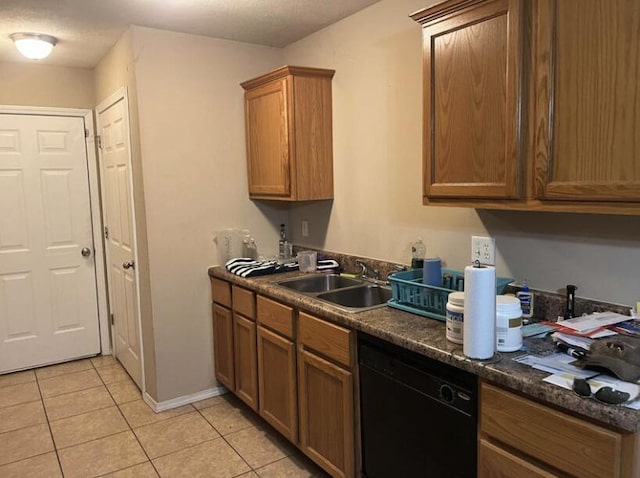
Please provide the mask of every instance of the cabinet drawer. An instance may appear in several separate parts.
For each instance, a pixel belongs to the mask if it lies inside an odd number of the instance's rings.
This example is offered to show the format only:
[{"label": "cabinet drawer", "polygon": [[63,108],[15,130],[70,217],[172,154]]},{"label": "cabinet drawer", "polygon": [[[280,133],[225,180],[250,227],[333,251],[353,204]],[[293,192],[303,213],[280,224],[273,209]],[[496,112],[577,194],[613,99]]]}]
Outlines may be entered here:
[{"label": "cabinet drawer", "polygon": [[255,320],[255,295],[252,291],[233,285],[232,290],[233,310],[247,318]]},{"label": "cabinet drawer", "polygon": [[225,306],[231,309],[231,290],[230,283],[216,278],[211,278],[212,301]]},{"label": "cabinet drawer", "polygon": [[299,312],[299,319],[298,342],[347,367],[351,367],[350,342],[352,333],[348,330],[302,312]]},{"label": "cabinet drawer", "polygon": [[257,300],[257,318],[258,322],[278,332],[288,338],[293,339],[293,308],[264,297],[258,295]]},{"label": "cabinet drawer", "polygon": [[479,441],[479,457],[478,478],[506,478],[517,477],[540,478],[559,478],[559,475],[544,470],[522,458],[512,454],[498,446],[483,439]]},{"label": "cabinet drawer", "polygon": [[620,476],[622,453],[622,435],[618,433],[563,413],[483,382],[481,388],[481,431],[486,434],[566,473],[583,478],[589,477],[600,478]]}]

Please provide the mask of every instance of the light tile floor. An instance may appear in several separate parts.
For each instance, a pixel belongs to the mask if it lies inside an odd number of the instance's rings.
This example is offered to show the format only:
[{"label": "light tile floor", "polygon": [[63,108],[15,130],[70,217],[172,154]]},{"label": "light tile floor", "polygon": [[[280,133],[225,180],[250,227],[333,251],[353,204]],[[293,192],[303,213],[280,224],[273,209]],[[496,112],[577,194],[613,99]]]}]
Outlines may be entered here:
[{"label": "light tile floor", "polygon": [[271,428],[251,410],[230,394],[205,400],[156,414],[144,402],[138,389],[119,363],[109,355],[4,375],[0,375],[0,478],[106,477],[123,478],[172,477],[269,478],[292,477],[324,477],[328,476]]}]

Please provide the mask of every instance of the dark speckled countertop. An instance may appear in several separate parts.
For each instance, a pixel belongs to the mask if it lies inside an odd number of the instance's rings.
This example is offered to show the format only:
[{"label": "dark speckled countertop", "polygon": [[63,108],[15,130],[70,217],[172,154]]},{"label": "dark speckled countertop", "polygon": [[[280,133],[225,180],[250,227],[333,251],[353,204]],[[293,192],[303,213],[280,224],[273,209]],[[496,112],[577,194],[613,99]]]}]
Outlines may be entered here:
[{"label": "dark speckled countertop", "polygon": [[593,400],[580,398],[572,392],[542,381],[548,374],[510,360],[523,352],[501,353],[488,362],[469,359],[464,356],[462,346],[446,341],[444,323],[389,307],[384,307],[353,313],[346,312],[309,296],[279,286],[274,282],[305,274],[298,272],[284,273],[251,278],[243,278],[229,273],[222,266],[208,268],[210,277],[216,277],[244,287],[293,307],[301,309],[341,325],[364,332],[423,355],[473,373],[482,378],[524,394],[541,402],[553,405],[567,411],[617,428],[635,432],[640,430],[640,412],[628,408],[603,405]]}]

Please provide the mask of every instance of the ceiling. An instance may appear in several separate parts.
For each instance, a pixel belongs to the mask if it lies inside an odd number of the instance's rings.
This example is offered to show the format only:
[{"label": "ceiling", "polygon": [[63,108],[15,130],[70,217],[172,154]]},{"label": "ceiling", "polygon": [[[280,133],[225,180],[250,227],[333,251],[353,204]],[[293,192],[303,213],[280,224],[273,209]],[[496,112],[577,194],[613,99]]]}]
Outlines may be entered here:
[{"label": "ceiling", "polygon": [[34,62],[23,58],[15,49],[8,35],[15,32],[36,32],[56,36],[59,41],[50,57],[39,62],[52,65],[92,68],[103,57],[130,24],[277,47],[283,47],[327,26],[374,3],[379,0],[0,0],[0,61],[16,61]]}]

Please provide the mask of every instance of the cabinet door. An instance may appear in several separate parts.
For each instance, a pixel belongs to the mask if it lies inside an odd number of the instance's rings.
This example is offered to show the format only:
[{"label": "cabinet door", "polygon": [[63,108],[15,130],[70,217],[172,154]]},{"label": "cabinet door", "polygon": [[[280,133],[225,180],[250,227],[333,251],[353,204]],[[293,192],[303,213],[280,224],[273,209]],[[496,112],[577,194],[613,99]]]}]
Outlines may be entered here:
[{"label": "cabinet door", "polygon": [[258,325],[258,376],[260,403],[259,410],[261,416],[288,439],[295,443],[297,439],[297,432],[298,424],[297,420],[295,350],[293,342],[270,331]]},{"label": "cabinet door", "polygon": [[232,391],[235,391],[234,354],[233,327],[232,312],[226,308],[214,303],[213,306],[213,322],[215,375],[218,381]]},{"label": "cabinet door", "polygon": [[499,447],[481,438],[479,445],[478,478],[511,478],[516,477],[539,478],[557,478],[561,476],[544,470],[524,459],[514,455]]},{"label": "cabinet door", "polygon": [[535,193],[539,199],[583,201],[640,201],[640,83],[638,77],[640,70],[640,2],[632,0],[538,0],[534,16],[536,68]]},{"label": "cabinet door", "polygon": [[[428,198],[517,198],[521,196],[521,155],[519,137],[521,89],[521,0],[494,0],[451,15],[451,10],[425,18],[413,17],[425,25],[423,30],[424,90],[423,96],[424,152],[424,195]],[[442,21],[433,21],[446,14],[450,15]]]},{"label": "cabinet door", "polygon": [[564,473],[583,478],[615,478],[620,477],[628,440],[633,440],[633,433],[621,433],[595,424],[564,413],[492,385],[482,382],[481,387],[480,418],[480,428],[482,433],[538,460]]},{"label": "cabinet door", "polygon": [[291,195],[291,182],[289,132],[291,118],[290,111],[290,78],[286,77],[262,85],[245,93],[245,105],[249,193],[261,196],[278,196],[285,197]]},{"label": "cabinet door", "polygon": [[238,314],[234,314],[234,332],[235,374],[236,392],[237,396],[254,410],[258,409],[257,367],[256,344],[256,324],[252,321],[245,318]]},{"label": "cabinet door", "polygon": [[337,366],[299,347],[298,357],[299,408],[300,418],[300,447],[306,454],[334,477],[353,477],[354,435],[353,404],[353,382],[352,373]]}]

